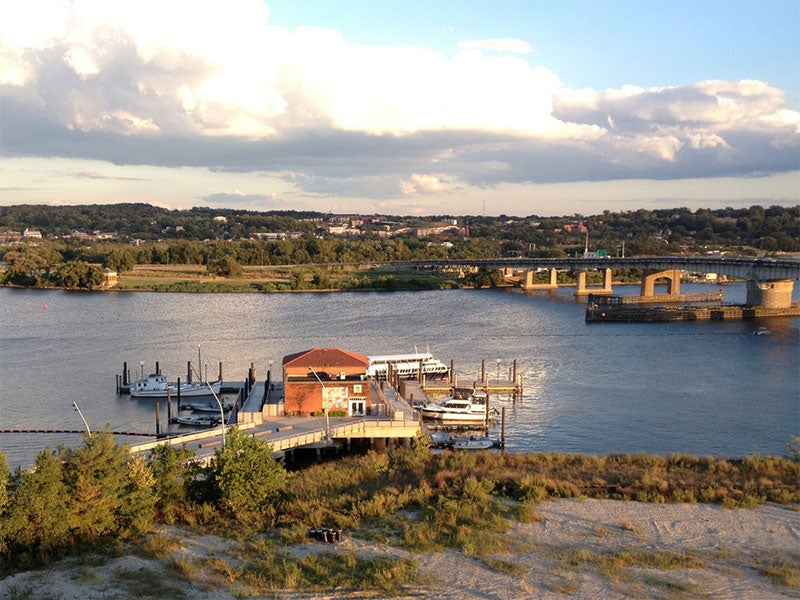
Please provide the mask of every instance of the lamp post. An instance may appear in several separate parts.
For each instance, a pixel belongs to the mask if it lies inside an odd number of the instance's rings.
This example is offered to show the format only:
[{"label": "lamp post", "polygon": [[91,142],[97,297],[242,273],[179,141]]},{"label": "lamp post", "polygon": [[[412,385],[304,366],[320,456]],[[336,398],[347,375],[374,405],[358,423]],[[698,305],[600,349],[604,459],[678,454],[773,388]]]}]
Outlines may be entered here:
[{"label": "lamp post", "polygon": [[501,359],[497,359],[496,361],[497,365],[497,384],[499,387],[500,379],[500,369]]},{"label": "lamp post", "polygon": [[314,375],[320,384],[322,388],[322,401],[323,409],[325,417],[326,429],[326,438],[329,443],[331,439],[330,430],[329,413],[327,404],[327,400],[325,392],[326,389],[324,384],[313,367],[309,366],[309,369]]},{"label": "lamp post", "polygon": [[87,422],[79,408],[76,402],[73,402],[72,405],[73,407],[78,413],[85,426],[87,433],[88,437],[92,436],[91,430]]},{"label": "lamp post", "polygon": [[225,420],[223,407],[221,402],[217,395],[208,381],[205,381],[206,384],[217,403],[219,407],[221,420],[222,447],[226,446],[225,445]]}]

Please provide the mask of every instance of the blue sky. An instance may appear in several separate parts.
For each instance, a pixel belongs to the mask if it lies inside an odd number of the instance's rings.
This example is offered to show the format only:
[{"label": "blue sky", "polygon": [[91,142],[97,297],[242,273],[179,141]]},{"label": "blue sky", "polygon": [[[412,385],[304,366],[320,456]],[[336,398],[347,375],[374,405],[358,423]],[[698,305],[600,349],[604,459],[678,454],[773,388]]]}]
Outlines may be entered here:
[{"label": "blue sky", "polygon": [[679,206],[696,207],[800,204],[800,3],[796,0],[730,1],[649,1],[355,2],[233,0],[229,1],[14,0],[0,6],[0,204],[146,202],[172,208],[212,206],[270,210],[322,210],[342,213],[551,215]]},{"label": "blue sky", "polygon": [[459,51],[459,42],[466,39],[511,38],[526,40],[534,47],[527,62],[544,65],[557,73],[565,85],[576,88],[591,87],[597,90],[631,84],[649,87],[688,84],[711,77],[730,80],[759,78],[786,91],[794,108],[800,106],[800,3],[796,0],[723,0],[555,1],[520,0],[444,2],[397,2],[345,0],[333,2],[280,0],[269,2],[272,18],[291,28],[308,24],[340,30],[352,43],[371,45],[418,45],[452,55]]}]

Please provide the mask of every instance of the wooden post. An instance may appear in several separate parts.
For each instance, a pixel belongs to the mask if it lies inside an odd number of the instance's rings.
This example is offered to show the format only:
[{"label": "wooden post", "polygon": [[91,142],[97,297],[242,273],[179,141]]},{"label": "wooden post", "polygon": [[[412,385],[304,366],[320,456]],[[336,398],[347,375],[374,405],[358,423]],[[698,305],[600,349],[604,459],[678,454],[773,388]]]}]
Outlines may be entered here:
[{"label": "wooden post", "polygon": [[449,375],[449,380],[452,382],[454,379],[455,375],[454,360],[452,359],[450,360]]},{"label": "wooden post", "polygon": [[503,447],[504,447],[505,437],[506,411],[506,407],[504,406],[501,410],[501,435],[500,440]]},{"label": "wooden post", "polygon": [[517,361],[515,358],[512,363],[512,375],[510,378],[512,381],[516,383],[517,379]]},{"label": "wooden post", "polygon": [[219,363],[219,369],[218,380],[221,381],[222,381],[223,377],[223,364],[221,360]]},{"label": "wooden post", "polygon": [[158,400],[157,399],[155,404],[156,418],[156,436],[160,435],[160,404]]},{"label": "wooden post", "polygon": [[158,376],[161,373],[160,370],[159,362],[157,361],[156,360],[155,367],[155,372]]},{"label": "wooden post", "polygon": [[177,380],[177,400],[178,408],[180,411],[181,405],[181,381],[179,377]]},{"label": "wooden post", "polygon": [[485,362],[485,357],[481,362],[481,376],[480,378],[482,383],[485,385],[487,381],[486,377]]},{"label": "wooden post", "polygon": [[187,361],[187,383],[191,384],[192,382],[192,365],[191,361]]},{"label": "wooden post", "polygon": [[171,392],[169,386],[167,389],[167,411],[168,423],[172,423],[172,411]]},{"label": "wooden post", "polygon": [[486,396],[485,406],[484,425],[488,432],[489,422],[489,412],[490,394],[487,393]]},{"label": "wooden post", "polygon": [[123,372],[122,376],[123,378],[122,382],[123,386],[128,386],[129,384],[129,373],[127,365],[127,362],[123,362]]}]

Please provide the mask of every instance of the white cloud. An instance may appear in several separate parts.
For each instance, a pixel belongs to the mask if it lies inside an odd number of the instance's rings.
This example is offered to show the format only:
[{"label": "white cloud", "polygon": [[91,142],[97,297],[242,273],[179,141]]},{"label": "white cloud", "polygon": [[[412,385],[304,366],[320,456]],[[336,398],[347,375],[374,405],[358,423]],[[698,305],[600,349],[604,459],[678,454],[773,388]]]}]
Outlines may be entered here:
[{"label": "white cloud", "polygon": [[[455,57],[419,47],[353,45],[338,32],[311,26],[290,30],[269,22],[269,9],[262,0],[182,0],[129,2],[121,0],[34,0],[0,3],[0,95],[4,101],[3,140],[6,155],[93,159],[115,164],[197,168],[215,172],[255,174],[291,188],[297,195],[377,199],[442,197],[472,186],[476,189],[527,183],[740,176],[798,169],[800,113],[790,108],[782,91],[760,81],[701,81],[691,85],[668,87],[625,86],[608,90],[567,89],[552,70],[531,65],[519,55],[533,49],[517,39],[464,41]],[[259,202],[260,189],[246,195]],[[237,199],[236,194],[223,193],[219,198]]]}]

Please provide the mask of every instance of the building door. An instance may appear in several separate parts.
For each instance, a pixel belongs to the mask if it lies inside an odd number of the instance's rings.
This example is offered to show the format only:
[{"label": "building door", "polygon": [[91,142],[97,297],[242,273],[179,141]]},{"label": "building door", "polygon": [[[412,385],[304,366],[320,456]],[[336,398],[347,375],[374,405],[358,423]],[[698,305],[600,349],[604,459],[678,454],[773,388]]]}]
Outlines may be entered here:
[{"label": "building door", "polygon": [[350,410],[350,416],[365,416],[365,399],[351,399],[349,404]]}]

